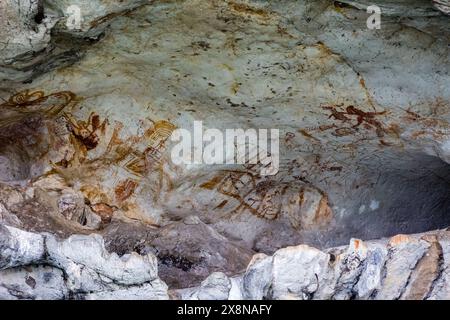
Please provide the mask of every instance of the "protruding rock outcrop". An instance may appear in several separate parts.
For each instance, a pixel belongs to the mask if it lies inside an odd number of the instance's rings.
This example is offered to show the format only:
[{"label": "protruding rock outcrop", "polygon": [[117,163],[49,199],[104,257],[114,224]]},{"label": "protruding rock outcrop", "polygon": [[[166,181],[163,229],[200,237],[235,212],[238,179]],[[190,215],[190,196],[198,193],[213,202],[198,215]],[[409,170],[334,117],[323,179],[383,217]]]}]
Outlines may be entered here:
[{"label": "protruding rock outcrop", "polygon": [[115,252],[129,252],[136,249],[141,253],[153,252],[158,259],[160,277],[172,288],[185,288],[199,283],[212,273],[217,272],[224,272],[230,276],[244,271],[254,252],[228,239],[219,233],[213,228],[203,222],[196,216],[190,216],[181,221],[172,223],[157,230],[145,230],[145,226],[138,227],[128,226],[121,222],[114,223],[103,232],[108,249]]},{"label": "protruding rock outcrop", "polygon": [[114,253],[109,253],[105,250],[103,239],[97,235],[74,235],[65,240],[61,241],[48,234],[37,234],[24,231],[11,227],[0,225],[0,297],[4,299],[22,298],[27,299],[61,299],[65,298],[88,299],[167,299],[167,286],[158,278],[156,257],[152,253],[142,256],[135,253],[128,254],[121,257]]},{"label": "protruding rock outcrop", "polygon": [[16,82],[29,81],[33,78],[54,68],[70,64],[78,60],[82,55],[82,50],[90,41],[98,39],[112,20],[144,4],[149,4],[148,0],[103,1],[97,0],[72,0],[68,1],[28,0],[21,1],[5,0],[0,3],[0,81],[7,80]]},{"label": "protruding rock outcrop", "polygon": [[[175,291],[179,298],[188,299],[197,299],[200,295],[207,299],[223,299],[224,293],[228,293],[228,299],[242,298],[254,300],[267,299],[296,299],[305,300],[336,299],[340,300],[357,299],[401,300],[446,299],[450,297],[449,273],[450,263],[449,247],[450,231],[438,231],[415,235],[400,235],[387,239],[364,242],[353,238],[349,245],[322,251],[305,245],[291,247],[280,249],[272,257],[261,254],[255,255],[244,274],[227,280],[224,275],[213,275],[204,281],[200,287]],[[231,283],[237,284],[232,291]]]},{"label": "protruding rock outcrop", "polygon": [[433,0],[433,3],[435,7],[444,13],[448,15],[450,15],[450,1],[448,0]]},{"label": "protruding rock outcrop", "polygon": [[[204,279],[199,287],[171,290],[172,299],[216,300],[231,299],[299,299],[303,300],[318,299],[379,299],[383,300],[402,299],[450,299],[450,231],[441,230],[415,235],[398,235],[392,238],[364,242],[353,238],[348,246],[321,250],[305,245],[294,246],[281,249],[271,256],[260,254],[255,255],[244,273],[228,276],[221,272],[215,272]],[[0,224],[0,298],[10,299],[169,299],[168,286],[158,278],[156,257],[150,253],[140,255],[133,253],[120,257],[105,250],[103,239],[97,235],[86,236],[75,235],[61,241],[50,235],[31,233]]]}]

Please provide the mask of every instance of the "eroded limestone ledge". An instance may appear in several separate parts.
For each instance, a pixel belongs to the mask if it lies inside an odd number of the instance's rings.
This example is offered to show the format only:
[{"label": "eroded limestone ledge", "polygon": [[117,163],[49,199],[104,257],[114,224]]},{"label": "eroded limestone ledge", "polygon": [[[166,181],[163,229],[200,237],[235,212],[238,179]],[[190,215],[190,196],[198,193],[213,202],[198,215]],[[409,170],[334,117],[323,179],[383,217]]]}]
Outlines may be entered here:
[{"label": "eroded limestone ledge", "polygon": [[231,277],[219,272],[213,273],[204,280],[199,287],[167,291],[167,286],[158,278],[156,258],[153,254],[140,255],[134,253],[120,257],[106,252],[101,235],[75,235],[63,241],[58,241],[52,235],[32,233],[0,224],[0,298],[8,299],[168,299],[170,295],[174,299],[303,299],[450,299],[450,232],[444,230],[412,235],[398,235],[391,238],[365,242],[357,239],[352,239],[349,245],[321,251],[310,246],[302,245],[280,249],[271,256],[260,254],[254,255],[245,272]]},{"label": "eroded limestone ledge", "polygon": [[200,287],[173,291],[175,297],[182,299],[295,299],[303,300],[348,299],[373,300],[446,299],[450,299],[450,275],[449,271],[450,261],[450,231],[436,231],[414,235],[398,235],[391,238],[365,242],[357,239],[352,239],[349,245],[322,251],[306,245],[293,246],[281,249],[271,256],[260,254],[255,255],[243,275],[230,278],[221,273],[215,273],[203,281]]},{"label": "eroded limestone ledge", "polygon": [[83,49],[95,40],[99,38],[114,18],[128,13],[138,7],[150,3],[150,0],[124,0],[120,1],[92,0],[3,0],[0,4],[0,80],[8,80],[14,82],[30,81],[34,77],[58,67],[69,65],[80,59],[83,53]]},{"label": "eroded limestone ledge", "polygon": [[[26,185],[66,219],[95,230],[115,216],[122,216],[160,228],[194,214],[225,237],[239,242],[248,249],[269,254],[284,246],[305,243],[323,248],[345,243],[352,237],[373,239],[401,232],[412,233],[439,228],[450,223],[446,210],[450,205],[448,190],[450,151],[449,118],[449,18],[424,1],[383,2],[388,14],[383,17],[381,30],[367,30],[368,13],[358,7],[327,1],[295,1],[273,2],[191,0],[178,2],[157,2],[141,7],[126,15],[115,15],[101,41],[89,47],[82,58],[73,65],[49,70],[31,83],[2,85],[0,109],[0,179],[10,184]],[[190,129],[194,120],[202,120],[205,128],[278,128],[281,135],[279,174],[273,177],[260,177],[257,169],[243,166],[175,166],[170,161],[170,133],[176,128]]]},{"label": "eroded limestone ledge", "polygon": [[103,240],[99,235],[74,235],[63,241],[59,241],[49,234],[40,234],[32,233],[0,224],[0,299],[168,299],[167,286],[158,278],[156,257],[151,254],[141,256],[135,253],[124,255],[120,257],[116,253],[111,254],[106,251]]}]

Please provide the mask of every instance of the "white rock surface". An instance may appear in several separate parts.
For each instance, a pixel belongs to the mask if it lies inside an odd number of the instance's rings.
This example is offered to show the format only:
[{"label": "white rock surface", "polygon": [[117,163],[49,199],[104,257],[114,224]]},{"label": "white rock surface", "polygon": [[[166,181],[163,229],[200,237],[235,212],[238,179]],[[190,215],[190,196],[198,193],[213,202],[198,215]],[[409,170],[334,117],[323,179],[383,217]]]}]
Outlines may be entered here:
[{"label": "white rock surface", "polygon": [[272,277],[273,267],[273,258],[269,257],[264,254],[256,254],[253,258],[248,267],[243,278],[243,282],[242,282],[244,297],[250,300],[260,300],[269,295],[269,291]]},{"label": "white rock surface", "polygon": [[44,259],[46,254],[45,247],[45,240],[44,236],[23,231],[12,227],[8,227],[1,224],[0,227],[0,270],[15,267],[38,263]]},{"label": "white rock surface", "polygon": [[[232,280],[223,273],[219,272],[213,273],[204,280],[198,288],[193,288],[178,290],[174,291],[177,296],[183,300],[226,300],[230,298],[230,294],[232,287]],[[236,286],[233,292],[233,298],[237,298]]]},{"label": "white rock surface", "polygon": [[98,38],[105,30],[114,18],[125,14],[142,5],[149,4],[149,0],[130,0],[120,1],[90,0],[3,0],[0,5],[0,80],[17,81],[27,81],[39,74],[58,66],[75,62],[80,56],[78,52],[83,45],[81,41],[78,46],[68,45],[73,39]]},{"label": "white rock surface", "polygon": [[[323,251],[304,245],[280,249],[272,256],[256,254],[244,274],[231,278],[220,272],[212,273],[197,287],[172,291],[172,296],[177,299],[199,300],[272,299],[444,299],[450,295],[450,288],[448,284],[448,259],[450,231],[436,231],[415,235],[399,235],[392,238],[365,242],[353,238],[348,246],[333,248]],[[120,257],[105,250],[102,238],[98,235],[88,236],[75,235],[64,241],[57,241],[53,236],[34,234],[10,227],[1,227],[2,247],[7,242],[9,250],[2,249],[1,260],[3,269],[0,273],[0,297],[4,299],[61,299],[65,298],[88,299],[169,299],[168,286],[158,278],[156,258],[151,254],[144,256],[133,254]],[[41,240],[29,242],[32,238]],[[27,250],[19,249],[28,246]]]},{"label": "white rock surface", "polygon": [[[399,235],[392,238],[364,242],[354,238],[347,247],[332,248],[324,252],[304,245],[280,249],[272,256],[256,255],[243,276],[240,288],[241,294],[233,294],[250,300],[273,299],[334,299],[338,300],[359,299],[363,300],[372,299],[384,300],[399,299],[447,299],[450,292],[448,284],[448,245],[449,231],[437,231],[424,234],[410,235]],[[194,292],[199,289],[190,289]]]},{"label": "white rock surface", "polygon": [[140,256],[134,253],[120,257],[116,253],[111,254],[106,251],[102,237],[98,235],[85,236],[75,235],[61,242],[52,237],[47,237],[46,246],[50,261],[56,266],[66,271],[69,283],[75,288],[80,288],[85,291],[92,291],[102,289],[103,284],[107,287],[110,285],[126,285],[141,284],[157,279],[157,262],[155,257],[151,254],[144,256]]},{"label": "white rock surface", "polygon": [[68,297],[68,290],[65,283],[63,271],[54,267],[46,266],[24,266],[26,267],[13,268],[0,271],[0,299],[12,300],[19,299],[42,300],[60,300]]},{"label": "white rock surface", "polygon": [[[80,299],[106,299],[110,298],[125,299],[163,299],[168,298],[166,285],[158,278],[156,257],[152,254],[141,256],[135,253],[121,256],[106,251],[102,237],[98,235],[74,235],[63,241],[57,240],[54,236],[47,234],[36,234],[0,225],[0,255],[1,279],[0,284],[2,297],[9,298],[19,297],[25,299],[59,299],[73,297]],[[24,285],[23,280],[28,287]]]},{"label": "white rock surface", "polygon": [[89,293],[84,296],[84,299],[89,300],[167,300],[169,297],[167,291],[167,285],[160,280],[155,280],[153,281],[139,286],[135,286],[128,288],[119,289],[111,291],[106,291],[94,293]]}]

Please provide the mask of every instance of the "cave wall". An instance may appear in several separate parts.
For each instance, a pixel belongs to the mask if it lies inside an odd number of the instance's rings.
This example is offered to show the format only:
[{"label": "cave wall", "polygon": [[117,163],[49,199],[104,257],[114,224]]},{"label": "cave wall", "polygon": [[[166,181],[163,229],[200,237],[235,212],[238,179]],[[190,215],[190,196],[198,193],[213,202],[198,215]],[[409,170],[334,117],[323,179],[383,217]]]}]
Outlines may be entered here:
[{"label": "cave wall", "polygon": [[[450,29],[446,1],[381,1],[381,29],[367,29],[366,1],[155,1],[27,1],[19,3],[9,0],[1,3],[0,37],[0,161],[1,201],[8,215],[7,224],[34,232],[51,232],[64,239],[73,234],[101,233],[108,249],[123,254],[133,251],[156,254],[165,281],[172,287],[181,288],[197,284],[212,272],[225,272],[228,277],[243,271],[254,253],[274,254],[278,249],[302,243],[323,249],[346,244],[354,236],[365,240],[443,228],[449,225],[449,130],[450,78],[449,47]],[[193,120],[202,120],[204,128],[275,128],[280,130],[280,171],[274,176],[260,176],[258,167],[242,166],[174,165],[170,159],[170,134],[177,128],[192,129]],[[70,28],[69,3],[80,7],[84,16],[78,29]]]}]

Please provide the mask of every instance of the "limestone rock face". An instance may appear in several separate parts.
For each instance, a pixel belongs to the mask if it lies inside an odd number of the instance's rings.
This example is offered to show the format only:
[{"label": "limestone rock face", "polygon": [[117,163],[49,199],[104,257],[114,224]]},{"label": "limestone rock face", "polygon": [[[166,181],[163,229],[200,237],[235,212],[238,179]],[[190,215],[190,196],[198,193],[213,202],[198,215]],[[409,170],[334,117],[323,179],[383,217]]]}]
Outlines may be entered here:
[{"label": "limestone rock face", "polygon": [[160,280],[155,280],[151,282],[143,284],[143,285],[117,289],[112,291],[105,291],[90,293],[86,294],[83,298],[87,300],[168,300],[167,288],[166,284]]},{"label": "limestone rock face", "polygon": [[87,37],[94,38],[104,31],[114,18],[128,13],[132,10],[142,5],[150,3],[146,0],[128,0],[116,1],[96,0],[92,1],[84,0],[44,0],[43,5],[44,9],[61,17],[63,23],[59,24],[57,31],[78,37]]},{"label": "limestone rock face", "polygon": [[[441,299],[449,297],[449,232],[440,230],[450,226],[450,47],[449,0],[379,0],[379,26],[371,28],[370,0],[307,0],[303,1],[217,0],[150,1],[146,0],[0,0],[0,299],[168,299],[233,299]],[[208,163],[212,155],[192,164],[174,162],[174,131],[184,129],[194,138],[199,120],[202,128],[224,133],[230,129],[255,130],[276,130],[280,153],[268,163]],[[205,150],[210,145],[205,141],[188,149]],[[267,168],[277,168],[271,175],[263,174]]]},{"label": "limestone rock face", "polygon": [[0,225],[0,246],[1,250],[0,255],[0,268],[3,269],[37,263],[45,258],[44,240],[44,236],[26,232],[19,229],[7,227],[3,225]]},{"label": "limestone rock face", "polygon": [[188,299],[197,297],[208,283],[209,292],[213,292],[215,298],[223,296],[218,292],[228,292],[228,298],[232,299],[236,296],[246,299],[285,299],[306,300],[315,299],[319,300],[328,299],[344,300],[353,299],[380,299],[384,300],[401,299],[441,299],[448,297],[446,249],[449,231],[438,231],[408,236],[399,235],[392,238],[365,242],[353,238],[348,246],[333,248],[323,251],[303,245],[281,249],[272,256],[256,255],[239,281],[234,278],[228,280],[237,283],[238,294],[222,289],[227,281],[221,278],[221,282],[209,278],[204,281],[200,287],[177,291],[178,298]]},{"label": "limestone rock face", "polygon": [[[392,238],[365,242],[353,238],[348,246],[332,248],[323,251],[304,245],[279,249],[272,257],[261,254],[255,255],[245,271],[238,276],[230,277],[220,272],[213,272],[199,286],[185,289],[171,290],[171,296],[175,299],[214,300],[237,299],[298,299],[302,300],[317,299],[384,299],[444,299],[449,297],[450,291],[448,284],[448,257],[449,231],[435,231],[413,235],[398,235]],[[0,284],[0,298],[5,299],[144,299],[169,299],[167,285],[158,278],[156,257],[152,254],[140,255],[134,253],[122,256],[108,253],[105,249],[102,237],[97,235],[87,236],[75,235],[61,242],[48,234],[35,234],[1,225]]]},{"label": "limestone rock face", "polygon": [[63,241],[58,240],[50,234],[36,234],[24,231],[11,227],[0,225],[0,270],[0,294],[1,298],[46,299],[61,299],[65,298],[90,299],[167,299],[167,285],[158,278],[156,257],[150,253],[144,256],[134,253],[121,256],[106,251],[102,237],[98,235],[74,235]]},{"label": "limestone rock face", "polygon": [[18,226],[21,224],[19,219],[15,215],[10,213],[3,204],[0,204],[0,223],[14,226]]},{"label": "limestone rock face", "polygon": [[[37,192],[30,203],[6,209],[35,222],[26,224],[49,232],[59,224],[58,232],[69,234],[101,229],[115,218],[136,220],[157,228],[194,215],[228,239],[235,240],[250,250],[270,254],[281,248],[303,243],[323,248],[345,243],[352,237],[370,239],[402,233],[414,233],[446,226],[450,221],[445,212],[449,203],[446,182],[449,176],[448,127],[449,113],[448,18],[425,1],[382,1],[381,30],[367,29],[366,1],[347,1],[341,6],[329,1],[285,1],[282,5],[269,2],[191,1],[167,3],[127,1],[109,5],[78,1],[86,16],[80,30],[87,37],[98,33],[91,22],[100,17],[104,36],[96,45],[79,44],[84,35],[68,42],[86,54],[77,64],[46,71],[30,83],[5,83],[2,87],[0,133],[1,180]],[[176,128],[191,130],[194,120],[202,120],[204,128],[278,129],[280,133],[280,170],[275,176],[262,176],[258,166],[240,165],[176,165],[171,160],[171,135]],[[43,3],[49,15],[60,17],[54,33],[76,38],[76,31],[67,29],[63,0]],[[54,222],[32,218],[48,210]]]},{"label": "limestone rock face", "polygon": [[446,0],[433,0],[433,3],[435,7],[446,14],[450,15],[450,1]]},{"label": "limestone rock face", "polygon": [[41,1],[35,0],[16,1],[12,0],[4,0],[0,5],[0,37],[2,42],[0,48],[0,79],[7,78],[14,80],[18,80],[19,76],[14,71],[15,68],[25,68],[33,64],[35,54],[44,51],[49,46],[51,39],[51,30],[57,21],[57,17],[44,17]]}]

